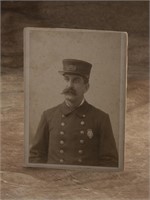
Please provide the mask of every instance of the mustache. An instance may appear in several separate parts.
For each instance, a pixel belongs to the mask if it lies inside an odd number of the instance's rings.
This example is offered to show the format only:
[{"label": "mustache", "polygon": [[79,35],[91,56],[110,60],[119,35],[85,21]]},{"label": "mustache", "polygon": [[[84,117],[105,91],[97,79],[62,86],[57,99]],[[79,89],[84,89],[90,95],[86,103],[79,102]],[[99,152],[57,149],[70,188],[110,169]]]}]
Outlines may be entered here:
[{"label": "mustache", "polygon": [[65,88],[62,92],[61,94],[69,94],[76,95],[77,93],[75,89],[71,87],[69,88]]}]

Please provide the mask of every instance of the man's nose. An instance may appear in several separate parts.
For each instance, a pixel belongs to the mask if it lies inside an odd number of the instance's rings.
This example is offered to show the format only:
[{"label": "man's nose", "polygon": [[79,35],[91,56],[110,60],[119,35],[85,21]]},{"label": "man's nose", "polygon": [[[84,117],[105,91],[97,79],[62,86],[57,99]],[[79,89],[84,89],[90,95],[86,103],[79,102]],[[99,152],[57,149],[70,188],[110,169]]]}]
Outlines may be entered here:
[{"label": "man's nose", "polygon": [[71,80],[67,82],[67,87],[73,87],[73,82]]}]

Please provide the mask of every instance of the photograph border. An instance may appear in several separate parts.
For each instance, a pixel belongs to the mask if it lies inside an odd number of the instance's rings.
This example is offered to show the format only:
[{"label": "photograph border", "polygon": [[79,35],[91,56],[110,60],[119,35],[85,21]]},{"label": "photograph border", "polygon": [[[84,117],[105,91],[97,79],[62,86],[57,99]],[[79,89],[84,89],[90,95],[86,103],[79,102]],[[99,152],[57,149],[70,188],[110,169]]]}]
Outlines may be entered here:
[{"label": "photograph border", "polygon": [[[85,29],[60,28],[49,28],[31,27],[28,27],[24,28],[24,38],[23,36],[24,42],[24,74],[24,89],[25,93],[24,100],[25,98],[24,105],[24,137],[24,167],[48,168],[59,169],[83,169],[81,168],[93,170],[94,169],[102,171],[123,171],[124,169],[124,161],[125,139],[125,121],[126,107],[127,75],[127,69],[128,59],[127,55],[128,51],[128,39],[127,34],[126,32],[114,31],[101,30]],[[29,80],[30,76],[29,71],[30,66],[29,61],[29,52],[30,44],[29,46],[30,36],[30,31],[37,30],[47,31],[51,29],[55,30],[70,31],[93,31],[118,33],[125,33],[125,35],[121,34],[121,55],[120,76],[120,102],[119,108],[120,106],[119,121],[119,139],[118,156],[119,154],[118,163],[118,167],[109,167],[95,166],[73,165],[69,165],[49,164],[33,163],[29,163],[29,110]],[[127,43],[126,44],[123,42],[123,38],[126,34]],[[126,49],[126,51],[122,51],[122,49]]]}]

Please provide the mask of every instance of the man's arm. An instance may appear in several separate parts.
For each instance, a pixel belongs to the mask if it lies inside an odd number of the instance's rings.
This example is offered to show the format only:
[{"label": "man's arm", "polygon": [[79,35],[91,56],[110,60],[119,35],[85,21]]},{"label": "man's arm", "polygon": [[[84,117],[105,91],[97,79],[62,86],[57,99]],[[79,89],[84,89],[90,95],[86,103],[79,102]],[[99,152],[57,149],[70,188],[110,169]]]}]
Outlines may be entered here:
[{"label": "man's arm", "polygon": [[100,147],[99,151],[100,161],[100,166],[117,167],[118,165],[118,154],[114,137],[110,120],[109,115],[107,114],[104,119],[101,125],[100,130]]},{"label": "man's arm", "polygon": [[47,162],[48,152],[49,137],[48,124],[45,117],[45,114],[43,113],[39,124],[38,127],[37,131],[35,135],[33,143],[30,149],[29,162],[34,163],[45,163]]}]

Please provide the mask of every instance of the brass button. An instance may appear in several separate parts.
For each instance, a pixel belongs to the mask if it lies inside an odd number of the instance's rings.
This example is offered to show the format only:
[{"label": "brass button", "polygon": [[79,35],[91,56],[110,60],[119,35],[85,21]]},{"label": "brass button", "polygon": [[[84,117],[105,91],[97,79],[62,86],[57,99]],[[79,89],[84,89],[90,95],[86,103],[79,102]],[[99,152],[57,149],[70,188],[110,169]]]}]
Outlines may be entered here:
[{"label": "brass button", "polygon": [[80,142],[82,145],[84,142],[84,140],[81,139]]},{"label": "brass button", "polygon": [[60,149],[60,153],[63,154],[64,152],[64,150],[62,149]]},{"label": "brass button", "polygon": [[60,159],[60,163],[63,163],[65,161],[62,159]]},{"label": "brass button", "polygon": [[80,162],[81,164],[82,160],[81,157],[79,160],[78,158],[78,162]]},{"label": "brass button", "polygon": [[81,154],[83,153],[83,150],[78,150],[78,153]]},{"label": "brass button", "polygon": [[81,116],[85,118],[87,116],[84,114]]},{"label": "brass button", "polygon": [[66,115],[62,114],[62,118],[66,117],[64,116]]},{"label": "brass button", "polygon": [[83,125],[86,123],[83,121],[82,120],[80,124]]},{"label": "brass button", "polygon": [[60,134],[63,135],[64,135],[64,131],[60,131]]},{"label": "brass button", "polygon": [[84,134],[84,131],[82,130],[79,132],[82,134]]},{"label": "brass button", "polygon": [[61,126],[64,126],[66,124],[63,122],[61,122]]},{"label": "brass button", "polygon": [[64,144],[64,141],[62,140],[61,139],[60,144]]}]

